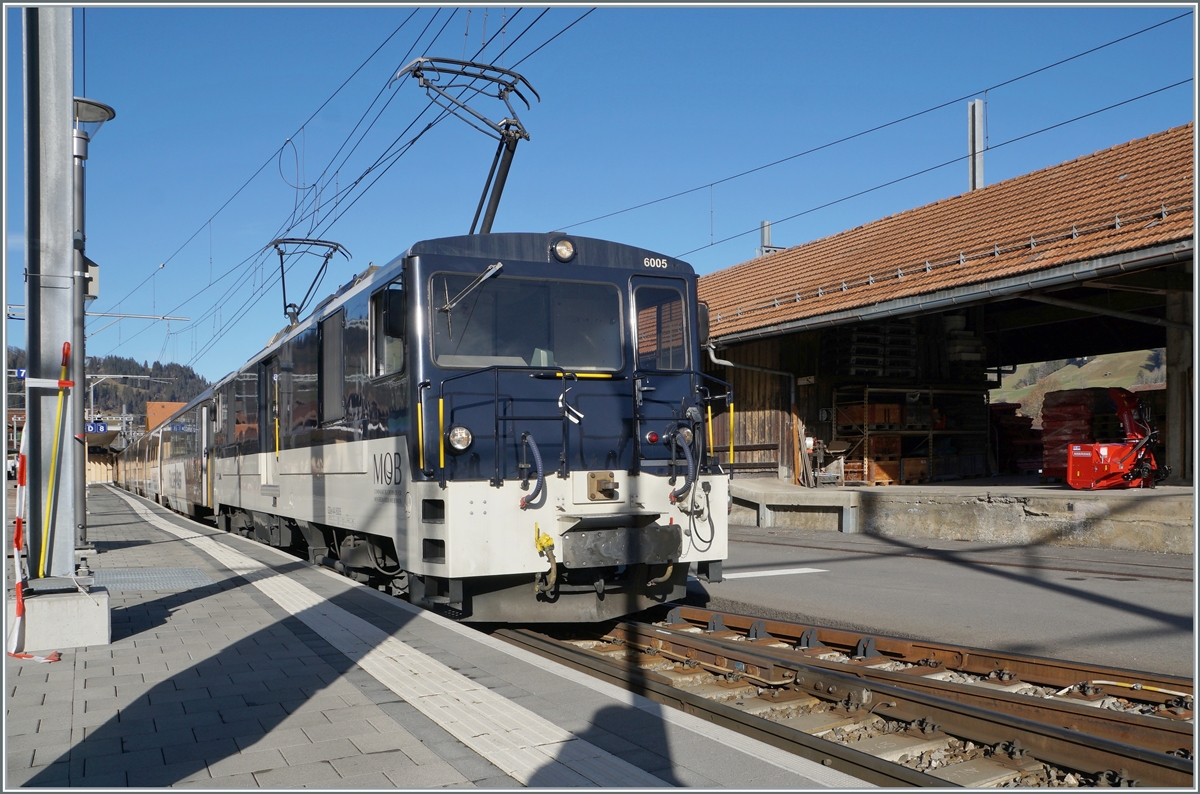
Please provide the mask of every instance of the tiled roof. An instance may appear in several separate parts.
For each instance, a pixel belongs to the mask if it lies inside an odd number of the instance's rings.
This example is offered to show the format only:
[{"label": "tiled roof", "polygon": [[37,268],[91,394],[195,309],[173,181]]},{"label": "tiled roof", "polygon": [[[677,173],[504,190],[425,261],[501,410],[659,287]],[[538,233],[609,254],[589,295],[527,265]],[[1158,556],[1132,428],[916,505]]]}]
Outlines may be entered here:
[{"label": "tiled roof", "polygon": [[709,303],[713,338],[885,302],[1191,239],[1194,235],[1194,124],[1189,124],[905,212],[701,277],[698,296]]}]

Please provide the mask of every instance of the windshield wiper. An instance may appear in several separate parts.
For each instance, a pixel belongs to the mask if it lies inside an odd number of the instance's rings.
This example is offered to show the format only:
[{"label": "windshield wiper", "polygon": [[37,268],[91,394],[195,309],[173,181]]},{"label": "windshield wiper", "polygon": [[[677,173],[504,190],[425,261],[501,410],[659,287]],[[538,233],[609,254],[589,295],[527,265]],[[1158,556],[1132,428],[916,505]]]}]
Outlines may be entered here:
[{"label": "windshield wiper", "polygon": [[445,312],[450,312],[464,297],[475,289],[485,281],[499,273],[503,266],[501,261],[489,266],[489,267],[469,284],[452,299],[448,300],[446,304],[438,310]]},{"label": "windshield wiper", "polygon": [[462,299],[481,285],[486,280],[493,277],[499,273],[503,266],[501,261],[487,267],[485,271],[479,275],[472,281],[451,300],[448,296],[448,278],[444,279],[444,286],[446,290],[447,300],[444,306],[437,309],[447,314],[448,337],[452,340],[451,311]]}]

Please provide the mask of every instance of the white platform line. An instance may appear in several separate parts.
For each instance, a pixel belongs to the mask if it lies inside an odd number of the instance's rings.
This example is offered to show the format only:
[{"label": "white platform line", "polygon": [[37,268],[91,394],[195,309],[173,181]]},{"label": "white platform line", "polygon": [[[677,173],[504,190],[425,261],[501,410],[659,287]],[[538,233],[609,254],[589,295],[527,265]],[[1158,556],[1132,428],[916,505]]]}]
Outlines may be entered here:
[{"label": "white platform line", "polygon": [[[521,783],[555,781],[561,785],[594,785],[604,787],[663,787],[668,783],[593,745],[399,641],[372,624],[328,602],[309,589],[249,557],[213,539],[170,523],[127,495],[115,490],[146,522],[193,545],[244,578],[419,711],[436,720],[443,729]],[[505,719],[480,720],[480,704],[486,704],[488,713],[503,714]]]},{"label": "white platform line", "polygon": [[753,578],[788,575],[793,575],[814,573],[829,572],[825,569],[807,568],[791,568],[789,569],[774,569],[755,571],[741,571],[737,572],[723,573],[723,578],[728,579]]}]

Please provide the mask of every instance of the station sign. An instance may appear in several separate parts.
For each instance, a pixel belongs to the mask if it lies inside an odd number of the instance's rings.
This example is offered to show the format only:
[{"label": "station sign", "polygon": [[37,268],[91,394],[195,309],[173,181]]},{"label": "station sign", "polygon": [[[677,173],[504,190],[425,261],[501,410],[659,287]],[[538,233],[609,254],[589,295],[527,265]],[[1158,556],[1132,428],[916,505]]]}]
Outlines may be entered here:
[{"label": "station sign", "polygon": [[99,434],[108,432],[108,425],[104,422],[90,422],[86,424],[86,433],[91,434]]}]

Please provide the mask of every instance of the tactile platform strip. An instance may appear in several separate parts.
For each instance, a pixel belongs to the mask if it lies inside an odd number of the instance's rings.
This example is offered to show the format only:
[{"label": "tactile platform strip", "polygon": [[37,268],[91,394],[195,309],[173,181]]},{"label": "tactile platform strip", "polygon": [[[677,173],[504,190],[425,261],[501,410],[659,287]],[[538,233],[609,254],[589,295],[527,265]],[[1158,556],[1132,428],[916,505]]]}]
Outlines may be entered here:
[{"label": "tactile platform strip", "polygon": [[109,590],[187,590],[212,585],[213,581],[199,568],[117,568],[113,569],[98,569],[93,572],[95,585],[104,587]]}]

